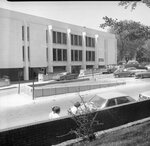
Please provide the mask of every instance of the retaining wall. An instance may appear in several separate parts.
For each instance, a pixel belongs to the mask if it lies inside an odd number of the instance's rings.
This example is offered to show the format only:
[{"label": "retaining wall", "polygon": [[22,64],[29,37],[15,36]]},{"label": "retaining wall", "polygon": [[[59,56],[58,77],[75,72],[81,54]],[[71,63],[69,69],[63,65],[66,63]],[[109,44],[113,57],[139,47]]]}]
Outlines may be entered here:
[{"label": "retaining wall", "polygon": [[[28,125],[21,127],[15,127],[12,129],[8,129],[1,131],[0,132],[0,145],[3,146],[48,146],[66,141],[67,140],[74,139],[75,135],[70,133],[71,129],[74,130],[78,127],[74,121],[73,121],[71,117],[66,117],[56,120],[50,120],[32,124],[33,125]],[[100,125],[95,125],[93,128],[95,132],[112,128],[138,120],[146,118],[150,116],[150,100],[140,101],[142,102],[131,103],[112,108],[110,108],[103,110],[97,112],[97,116],[95,120],[100,122],[104,124]],[[95,112],[91,114],[95,115]]]},{"label": "retaining wall", "polygon": [[[61,94],[72,93],[84,91],[95,89],[99,88],[103,88],[108,87],[122,85],[127,83],[123,82],[116,82],[118,83],[114,82],[116,83],[112,83],[96,84],[84,85],[72,86],[68,87],[66,86],[62,87],[48,88],[44,87],[46,88],[42,87],[44,88],[34,88],[34,98],[42,97],[47,96],[57,95]],[[27,87],[28,89],[23,91],[25,92],[25,93],[29,95],[32,95],[33,89],[32,87]]]}]

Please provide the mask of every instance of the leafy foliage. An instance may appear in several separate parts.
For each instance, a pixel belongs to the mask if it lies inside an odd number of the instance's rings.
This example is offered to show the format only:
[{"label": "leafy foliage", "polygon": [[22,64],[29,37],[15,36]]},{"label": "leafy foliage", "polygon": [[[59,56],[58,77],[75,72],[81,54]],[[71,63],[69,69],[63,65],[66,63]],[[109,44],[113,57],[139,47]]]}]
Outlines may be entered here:
[{"label": "leafy foliage", "polygon": [[120,1],[118,5],[126,7],[124,8],[127,9],[130,5],[132,10],[134,10],[136,7],[138,3],[142,3],[146,5],[146,6],[150,8],[150,0],[143,0],[139,1]]},{"label": "leafy foliage", "polygon": [[131,20],[127,21],[128,20],[118,21],[118,19],[113,19],[106,16],[102,18],[106,21],[102,24],[100,24],[100,27],[104,29],[104,28],[109,27],[110,29],[108,30],[112,32],[116,35],[118,48],[118,61],[122,60],[126,55],[131,59],[135,57],[136,55],[137,49],[142,47],[145,43],[145,41],[149,39],[150,37],[150,27],[143,25],[139,22],[136,22]]}]

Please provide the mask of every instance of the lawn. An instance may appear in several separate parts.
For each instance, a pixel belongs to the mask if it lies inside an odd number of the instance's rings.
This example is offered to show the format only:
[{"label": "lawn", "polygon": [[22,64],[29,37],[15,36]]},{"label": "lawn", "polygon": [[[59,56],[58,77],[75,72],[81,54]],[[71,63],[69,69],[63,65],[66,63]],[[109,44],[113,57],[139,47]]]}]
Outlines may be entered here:
[{"label": "lawn", "polygon": [[105,133],[99,136],[95,141],[88,143],[79,143],[68,145],[69,146],[150,146],[150,121],[148,121],[141,124],[139,124],[129,127],[114,131],[113,132]]}]

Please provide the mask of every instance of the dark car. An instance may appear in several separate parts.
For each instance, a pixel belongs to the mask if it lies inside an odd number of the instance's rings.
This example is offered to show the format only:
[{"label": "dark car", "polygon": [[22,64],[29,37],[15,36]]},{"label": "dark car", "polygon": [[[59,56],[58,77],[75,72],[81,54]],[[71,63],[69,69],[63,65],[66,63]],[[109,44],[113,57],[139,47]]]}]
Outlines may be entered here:
[{"label": "dark car", "polygon": [[135,78],[142,78],[140,79],[145,78],[150,78],[150,70],[148,70],[144,72],[135,73]]},{"label": "dark car", "polygon": [[65,75],[61,76],[60,76],[59,80],[68,80],[77,79],[78,78],[78,74],[66,73]]}]

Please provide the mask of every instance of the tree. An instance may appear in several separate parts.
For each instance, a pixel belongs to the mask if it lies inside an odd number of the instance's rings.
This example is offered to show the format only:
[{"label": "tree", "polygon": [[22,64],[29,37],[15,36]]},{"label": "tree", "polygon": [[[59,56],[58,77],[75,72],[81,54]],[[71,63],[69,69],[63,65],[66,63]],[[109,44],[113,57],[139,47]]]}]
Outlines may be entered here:
[{"label": "tree", "polygon": [[126,10],[130,5],[132,10],[134,10],[136,7],[138,3],[142,3],[146,5],[146,6],[150,8],[150,0],[143,0],[139,1],[120,1],[119,4],[120,6],[124,6]]},{"label": "tree", "polygon": [[118,61],[122,60],[123,59],[127,56],[131,59],[135,57],[136,56],[137,48],[141,48],[144,44],[147,39],[150,38],[150,27],[142,25],[140,22],[136,22],[131,20],[127,21],[128,20],[119,21],[116,19],[108,18],[107,16],[103,17],[103,18],[105,22],[102,24],[100,24],[100,27],[104,29],[104,28],[108,27],[110,28],[109,31],[113,32],[116,36],[117,40],[118,56]]}]

